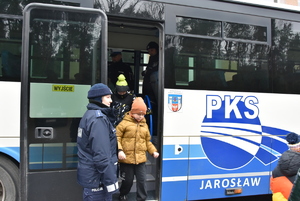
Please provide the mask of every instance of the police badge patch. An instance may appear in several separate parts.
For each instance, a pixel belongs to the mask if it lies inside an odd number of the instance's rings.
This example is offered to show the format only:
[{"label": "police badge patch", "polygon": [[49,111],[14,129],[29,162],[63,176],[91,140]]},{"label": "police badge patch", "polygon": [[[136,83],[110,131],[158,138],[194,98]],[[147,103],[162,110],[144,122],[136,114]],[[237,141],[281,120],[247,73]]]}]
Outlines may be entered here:
[{"label": "police badge patch", "polygon": [[169,94],[168,97],[168,106],[170,110],[174,112],[178,112],[181,109],[182,105],[182,95],[176,94]]}]

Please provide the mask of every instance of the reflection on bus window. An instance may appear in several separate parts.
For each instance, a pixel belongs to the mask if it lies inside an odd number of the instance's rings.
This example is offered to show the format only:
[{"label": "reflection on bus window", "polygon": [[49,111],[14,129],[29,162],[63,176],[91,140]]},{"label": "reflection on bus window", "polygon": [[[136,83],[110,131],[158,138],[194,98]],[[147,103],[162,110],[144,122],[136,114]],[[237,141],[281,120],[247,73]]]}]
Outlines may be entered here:
[{"label": "reflection on bus window", "polygon": [[258,26],[246,24],[242,24],[226,22],[224,24],[224,33],[226,38],[231,38],[242,39],[258,41],[262,41],[266,42],[267,40],[267,28],[265,27]]},{"label": "reflection on bus window", "polygon": [[[170,47],[174,47],[170,60],[175,68],[173,84],[185,88],[213,90],[228,90],[263,91],[268,91],[269,89],[267,65],[268,67],[268,53],[269,49],[267,45],[231,41],[206,39],[174,36],[169,36],[168,41],[172,41],[172,43],[167,45]],[[179,45],[179,49],[175,50]]]},{"label": "reflection on bus window", "polygon": [[14,19],[0,18],[0,54],[0,80],[11,81],[20,81],[21,65],[21,52],[22,34],[21,36],[22,30],[22,19]]},{"label": "reflection on bus window", "polygon": [[184,17],[176,17],[177,27],[177,31],[180,33],[193,34],[207,36],[221,37],[221,32],[222,22],[218,21],[207,20],[201,19],[196,19]]},{"label": "reflection on bus window", "polygon": [[[54,83],[62,83],[71,82],[77,84],[91,84],[92,80],[91,77],[92,73],[97,74],[98,82],[100,79],[100,56],[94,58],[90,55],[100,55],[99,50],[99,42],[101,38],[99,26],[101,28],[100,21],[95,14],[69,14],[66,19],[60,19],[62,14],[58,11],[49,13],[46,9],[40,13],[33,11],[33,14],[36,18],[32,21],[31,25],[30,40],[31,44],[30,49],[30,76],[32,81]],[[87,19],[85,23],[77,23],[83,19]],[[52,20],[47,19],[48,14],[52,16]],[[92,19],[93,23],[88,21],[89,18]]]},{"label": "reflection on bus window", "polygon": [[[177,22],[177,26],[184,26],[183,20],[187,21],[185,25],[181,30],[180,33],[187,33],[198,34],[197,37],[190,36],[170,35],[166,36],[166,72],[169,72],[165,79],[165,83],[166,87],[212,90],[247,91],[254,92],[300,93],[300,42],[300,23],[281,20],[272,19],[272,46],[266,43],[267,39],[267,31],[266,27],[225,22],[224,31],[226,38],[201,38],[203,32],[191,31],[204,24],[203,20],[197,19],[183,18]],[[185,29],[187,26],[191,27],[189,32]],[[174,67],[174,70],[168,69]]]}]

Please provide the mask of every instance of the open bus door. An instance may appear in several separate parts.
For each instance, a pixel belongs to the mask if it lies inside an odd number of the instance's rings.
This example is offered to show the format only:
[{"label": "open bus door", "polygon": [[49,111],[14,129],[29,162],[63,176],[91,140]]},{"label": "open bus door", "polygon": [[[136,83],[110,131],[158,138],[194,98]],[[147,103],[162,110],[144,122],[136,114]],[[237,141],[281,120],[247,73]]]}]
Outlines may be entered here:
[{"label": "open bus door", "polygon": [[21,151],[21,200],[40,201],[65,200],[82,200],[82,189],[76,182],[77,154],[76,140],[79,121],[86,110],[87,101],[87,92],[93,84],[100,81],[106,83],[107,68],[99,68],[107,65],[107,17],[102,11],[93,9],[65,6],[60,6],[34,3],[29,5],[24,9],[22,59],[21,109]]}]

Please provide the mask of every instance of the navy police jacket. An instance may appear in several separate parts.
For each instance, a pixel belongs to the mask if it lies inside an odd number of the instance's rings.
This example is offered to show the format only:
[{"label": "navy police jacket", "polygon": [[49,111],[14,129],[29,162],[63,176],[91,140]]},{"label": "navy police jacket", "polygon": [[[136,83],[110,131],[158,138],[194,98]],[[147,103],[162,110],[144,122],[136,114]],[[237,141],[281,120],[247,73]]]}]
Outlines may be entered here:
[{"label": "navy police jacket", "polygon": [[113,192],[118,189],[117,170],[117,164],[118,160],[117,155],[117,143],[115,130],[110,120],[108,115],[112,114],[111,108],[103,108],[93,103],[89,103],[87,107],[88,109],[85,113],[80,122],[78,130],[77,142],[78,150],[78,159],[77,179],[78,183],[85,188],[106,188],[108,192]]}]

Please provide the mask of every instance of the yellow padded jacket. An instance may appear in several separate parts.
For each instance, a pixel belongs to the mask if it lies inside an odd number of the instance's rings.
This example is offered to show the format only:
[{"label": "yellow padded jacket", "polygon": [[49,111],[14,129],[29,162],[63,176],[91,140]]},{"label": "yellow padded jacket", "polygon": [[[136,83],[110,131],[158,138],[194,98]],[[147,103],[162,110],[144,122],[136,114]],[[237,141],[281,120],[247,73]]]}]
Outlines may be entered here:
[{"label": "yellow padded jacket", "polygon": [[123,119],[116,128],[116,132],[118,144],[118,149],[123,151],[126,156],[126,160],[119,160],[120,163],[135,164],[139,164],[147,161],[146,151],[148,151],[151,155],[155,152],[157,152],[157,150],[151,142],[151,138],[149,130],[145,118],[141,122],[137,122],[128,112]]}]

